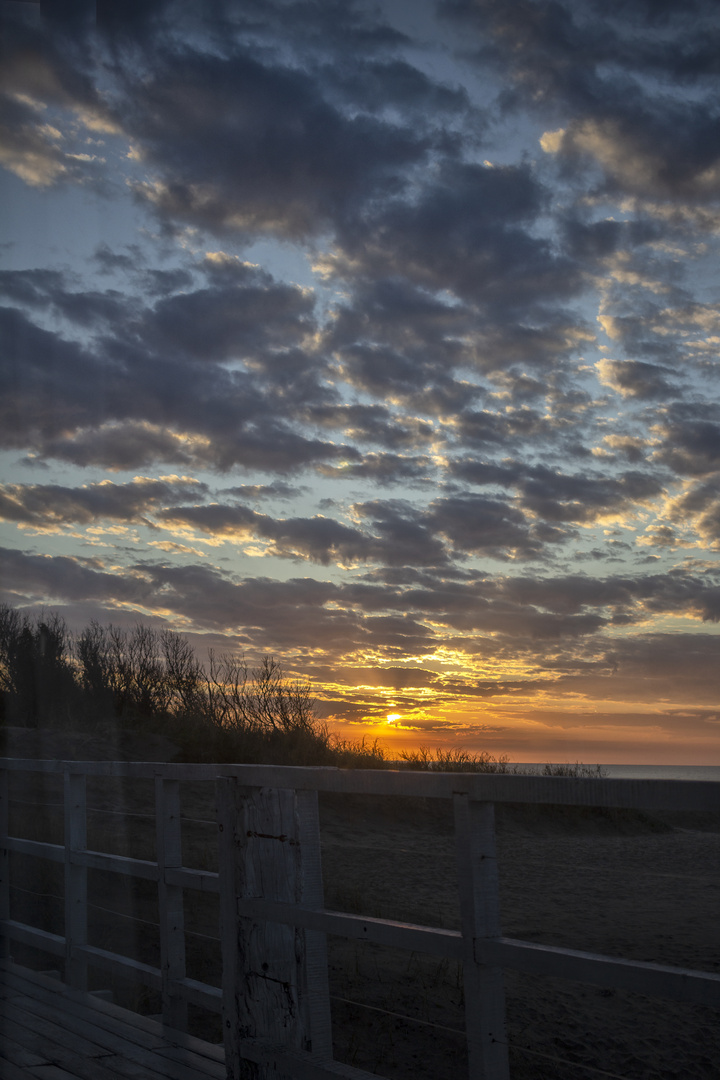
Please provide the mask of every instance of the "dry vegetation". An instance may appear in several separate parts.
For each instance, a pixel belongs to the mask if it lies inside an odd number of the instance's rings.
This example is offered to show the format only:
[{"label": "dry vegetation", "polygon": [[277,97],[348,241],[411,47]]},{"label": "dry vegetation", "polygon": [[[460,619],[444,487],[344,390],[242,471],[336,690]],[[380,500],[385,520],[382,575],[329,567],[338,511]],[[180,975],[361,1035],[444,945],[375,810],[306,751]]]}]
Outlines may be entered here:
[{"label": "dry vegetation", "polygon": [[0,605],[0,723],[25,727],[83,731],[127,730],[168,736],[174,741],[176,758],[187,761],[254,762],[351,767],[381,767],[385,757],[379,745],[336,738],[316,716],[309,684],[285,678],[280,663],[267,655],[253,668],[241,657],[210,653],[202,664],[188,641],[179,634],[138,624],[131,630],[92,623],[74,637],[57,614],[31,620],[7,605]]}]

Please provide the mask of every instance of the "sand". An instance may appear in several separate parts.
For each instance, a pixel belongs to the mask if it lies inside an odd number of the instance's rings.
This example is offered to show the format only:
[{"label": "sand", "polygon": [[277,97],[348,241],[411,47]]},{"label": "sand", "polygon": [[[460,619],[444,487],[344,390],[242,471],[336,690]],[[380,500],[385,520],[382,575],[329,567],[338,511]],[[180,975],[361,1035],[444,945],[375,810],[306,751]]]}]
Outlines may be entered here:
[{"label": "sand", "polygon": [[[518,813],[499,820],[498,839],[503,934],[527,940],[629,958],[720,972],[720,832],[693,830],[654,831],[658,825],[631,814],[616,822],[565,812],[544,817]],[[513,1078],[568,1078],[609,1074],[623,1079],[720,1077],[720,1012],[559,980],[506,973],[508,1032]],[[346,1024],[344,1053],[355,1063],[393,1077],[460,1077],[465,1075],[463,1038],[444,1029],[463,1029],[462,975],[455,964],[337,941],[332,944],[332,990],[338,996],[417,1017],[438,1027],[415,1025],[346,1005],[339,1012]],[[397,820],[358,806],[345,818],[335,805],[326,814],[324,865],[328,906],[457,929],[459,924],[451,821],[427,807],[424,815]]]},{"label": "sand", "polygon": [[[498,815],[498,838],[503,932],[512,937],[624,957],[720,972],[720,815],[660,821],[631,813],[609,817],[596,812],[508,810]],[[512,1080],[564,1080],[610,1076],[626,1080],[717,1078],[720,1074],[720,1012],[556,979],[506,973],[507,1025]],[[460,1078],[466,1075],[462,973],[458,963],[330,938],[330,974],[336,1057],[388,1077]],[[322,800],[321,813],[326,907],[450,928],[459,927],[452,824],[449,806],[441,802],[328,797]],[[93,886],[105,902],[93,911],[91,932],[99,943],[156,963],[156,907],[152,888],[119,889],[117,877],[96,875]],[[22,756],[163,760],[169,756],[170,744],[133,735],[104,738],[21,732],[12,736],[6,752]],[[211,939],[216,935],[217,906],[212,896],[187,902],[189,975],[218,982],[219,954]],[[152,825],[141,817],[109,830],[107,815],[90,826],[104,835],[110,850],[152,858]],[[141,812],[151,794],[140,787],[104,785],[94,791],[94,804]],[[200,824],[186,826],[185,862],[215,869],[212,827]],[[152,994],[115,987],[118,997],[146,1012],[158,1009]],[[209,815],[204,793],[188,785],[185,812],[196,819]],[[34,908],[52,930],[62,911],[48,899]],[[195,1018],[198,1033],[219,1037],[217,1022]],[[57,817],[38,827],[45,839],[58,827]],[[103,912],[102,905],[146,921],[140,923]],[[43,891],[51,897],[59,885],[47,877]]]}]

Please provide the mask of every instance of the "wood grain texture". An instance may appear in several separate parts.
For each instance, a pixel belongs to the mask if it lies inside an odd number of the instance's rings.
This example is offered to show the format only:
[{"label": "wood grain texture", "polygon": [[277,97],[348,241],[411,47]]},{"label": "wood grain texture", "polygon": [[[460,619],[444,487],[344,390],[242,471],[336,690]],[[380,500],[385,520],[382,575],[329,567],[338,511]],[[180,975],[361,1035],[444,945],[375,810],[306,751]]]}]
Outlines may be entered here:
[{"label": "wood grain texture", "polygon": [[299,767],[295,766],[200,764],[106,761],[66,762],[51,760],[0,758],[0,767],[15,771],[61,773],[69,769],[94,776],[153,778],[159,774],[168,779],[212,782],[219,776],[233,777],[247,785],[359,794],[451,799],[457,793],[465,793],[474,801],[587,806],[618,808],[694,810],[717,812],[720,787],[719,782],[701,781],[552,777],[530,775],[422,772],[386,770],[343,770],[331,767]]},{"label": "wood grain texture", "polygon": [[87,844],[86,789],[86,777],[83,772],[67,770],[64,779],[65,829],[65,938],[66,942],[65,977],[70,986],[83,990],[87,989],[87,962],[78,952],[79,948],[87,945],[88,939],[87,922],[87,868],[72,861],[73,853],[85,851]]},{"label": "wood grain texture", "polygon": [[505,1000],[502,966],[477,958],[475,942],[496,938],[500,935],[499,890],[493,804],[472,802],[466,794],[457,794],[454,799],[456,845],[463,945],[463,977],[465,993],[465,1016],[470,1080],[509,1080],[509,1064],[505,1017]]},{"label": "wood grain texture", "polygon": [[10,916],[10,860],[9,837],[9,777],[6,769],[0,769],[0,960],[9,957],[9,938],[2,930],[2,925]]},{"label": "wood grain texture", "polygon": [[180,784],[157,775],[155,783],[156,809],[156,845],[158,880],[158,899],[160,926],[160,943],[162,982],[162,1010],[163,1022],[173,1029],[186,1030],[188,1020],[187,1001],[182,994],[180,984],[186,975],[186,965],[184,923],[184,896],[182,886],[168,883],[166,875],[166,868],[182,867]]}]

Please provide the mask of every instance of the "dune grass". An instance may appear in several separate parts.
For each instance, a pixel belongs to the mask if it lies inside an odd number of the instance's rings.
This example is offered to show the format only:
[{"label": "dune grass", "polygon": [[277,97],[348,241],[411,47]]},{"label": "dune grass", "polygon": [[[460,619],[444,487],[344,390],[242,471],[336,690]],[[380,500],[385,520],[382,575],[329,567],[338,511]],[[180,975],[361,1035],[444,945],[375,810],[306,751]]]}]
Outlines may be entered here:
[{"label": "dune grass", "polygon": [[579,762],[555,764],[549,763],[545,764],[540,771],[534,766],[518,764],[511,765],[507,755],[495,756],[488,752],[473,753],[460,747],[447,749],[437,748],[433,750],[423,744],[417,749],[401,751],[400,757],[405,767],[414,771],[428,771],[485,773],[519,775],[537,775],[582,778],[602,778],[608,774],[600,765],[589,766]]}]

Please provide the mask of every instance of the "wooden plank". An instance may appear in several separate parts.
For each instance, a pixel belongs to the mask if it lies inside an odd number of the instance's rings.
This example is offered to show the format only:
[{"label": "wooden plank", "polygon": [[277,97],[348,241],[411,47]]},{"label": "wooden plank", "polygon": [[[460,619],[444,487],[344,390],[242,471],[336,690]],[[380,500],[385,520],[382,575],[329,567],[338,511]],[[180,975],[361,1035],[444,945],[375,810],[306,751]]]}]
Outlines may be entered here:
[{"label": "wooden plank", "polygon": [[0,1060],[0,1080],[28,1080],[28,1074],[22,1069],[10,1062],[5,1060]]},{"label": "wooden plank", "polygon": [[217,872],[205,871],[184,867],[178,868],[166,868],[165,879],[167,883],[185,888],[189,888],[208,893],[219,893],[219,876]]},{"label": "wooden plank", "polygon": [[111,1022],[128,1024],[133,1029],[166,1041],[170,1040],[173,1045],[185,1047],[216,1062],[224,1061],[223,1048],[179,1031],[171,1031],[149,1017],[129,1011],[109,1001],[95,997],[92,993],[73,990],[57,980],[15,964],[7,962],[0,964],[0,979],[27,997],[41,991],[50,996],[45,1000],[55,1000],[61,998],[69,1003],[67,1008],[84,1008],[98,1026],[103,1026],[103,1016],[108,1017]]},{"label": "wooden plank", "polygon": [[134,975],[144,984],[154,989],[162,990],[162,975],[161,970],[128,957],[93,946],[84,945],[75,947],[75,952],[85,963],[90,962],[101,968],[126,977]]},{"label": "wooden plank", "polygon": [[200,1006],[210,1011],[217,1012],[222,1012],[222,989],[187,977],[177,983],[179,990],[187,1002]]},{"label": "wooden plank", "polygon": [[[236,896],[294,905],[303,900],[303,853],[296,795],[295,791],[244,787],[231,780],[219,781],[222,831],[221,872],[221,897],[223,970],[232,972],[232,981],[225,975],[223,985],[224,1008],[223,1018],[228,1076],[236,1079],[248,1077],[270,1080],[278,1075],[273,1064],[257,1062],[254,1069],[241,1057],[241,1038],[262,1039],[290,1050],[311,1050],[313,1033],[309,1025],[308,977],[305,935],[293,925],[238,914]],[[321,1009],[322,985],[318,979],[315,988]],[[328,1032],[320,1026],[319,1041],[327,1040]],[[309,888],[316,891],[319,883],[310,881]],[[316,872],[311,856],[311,874]],[[320,1025],[326,1022],[321,1014]]]},{"label": "wooden plank", "polygon": [[51,1063],[63,1067],[78,1080],[119,1080],[123,1074],[112,1067],[115,1063],[114,1055],[107,1056],[88,1058],[78,1052],[68,1049],[50,1041],[47,1036],[41,1036],[26,1029],[20,1029],[21,1044],[4,1037],[0,1054],[20,1067],[29,1068],[33,1066]]},{"label": "wooden plank", "polygon": [[95,1032],[87,1025],[72,1025],[71,1019],[66,1012],[58,1013],[57,1009],[31,998],[19,997],[0,1002],[0,1014],[5,1024],[10,1024],[16,1040],[22,1042],[24,1038],[24,1031],[28,1031],[46,1040],[81,1054],[87,1058],[103,1057],[108,1050],[95,1037]]},{"label": "wooden plank", "polygon": [[163,1023],[175,1029],[186,1030],[188,1021],[187,1000],[178,993],[178,983],[186,977],[186,966],[184,924],[184,899],[182,886],[168,883],[165,874],[166,867],[179,868],[182,864],[180,785],[178,781],[157,776],[155,782],[156,812],[156,843],[162,984],[162,1009]]},{"label": "wooden plank", "polygon": [[499,904],[499,884],[496,853],[493,803],[471,802],[466,794],[457,794],[454,800],[457,863],[463,945],[463,973],[465,1000],[465,1020],[470,1080],[509,1080],[509,1064],[505,1017],[505,1002],[502,967],[478,960],[474,951],[474,941],[494,938],[500,935]]},{"label": "wooden plank", "polygon": [[242,968],[238,946],[238,922],[235,861],[236,857],[236,837],[238,812],[236,786],[232,778],[218,778],[215,785],[216,813],[219,835],[219,912],[222,962],[222,1024],[228,1080],[236,1080],[240,1066],[230,1064],[239,1052],[239,1014],[235,991],[242,974]]},{"label": "wooden plank", "polygon": [[64,937],[19,922],[15,920],[8,919],[2,924],[7,940],[15,940],[23,944],[40,949],[53,955],[65,956],[66,952],[66,942]]},{"label": "wooden plank", "polygon": [[34,1037],[32,1049],[10,1038],[9,1031],[3,1031],[3,1037],[0,1046],[0,1056],[21,1068],[48,1062],[48,1058],[43,1054],[36,1051],[42,1048],[39,1037]]},{"label": "wooden plank", "polygon": [[58,773],[68,769],[96,776],[165,778],[190,781],[214,781],[217,776],[234,777],[246,785],[377,795],[393,795],[429,798],[452,798],[456,792],[465,793],[474,801],[511,802],[636,808],[716,811],[720,801],[720,782],[707,781],[610,779],[464,773],[416,772],[401,770],[342,770],[326,767],[170,763],[161,765],[154,762],[64,762],[5,758],[0,760],[0,768],[18,771]]},{"label": "wooden plank", "polygon": [[125,1023],[110,1023],[106,1016],[104,1027],[98,1026],[90,1009],[90,1016],[86,1018],[86,1011],[80,1006],[75,1010],[62,1012],[62,1028],[54,1021],[57,1016],[57,1006],[34,998],[18,1000],[33,1010],[25,1013],[24,1024],[34,1030],[49,1030],[53,1040],[67,1046],[70,1039],[72,1049],[80,1039],[89,1046],[96,1046],[100,1056],[109,1052],[123,1059],[140,1064],[143,1068],[173,1080],[198,1080],[198,1069],[166,1057],[159,1053],[166,1045],[162,1037],[153,1038]]},{"label": "wooden plank", "polygon": [[[162,1074],[149,1068],[147,1064],[141,1066],[136,1062],[130,1062],[115,1054],[109,1054],[101,1047],[101,1056],[86,1057],[83,1053],[58,1044],[49,1037],[49,1028],[48,1034],[40,1035],[21,1028],[21,1035],[23,1042],[30,1046],[38,1045],[44,1054],[47,1062],[63,1068],[65,1072],[77,1080],[124,1080],[129,1077],[133,1080],[164,1080]],[[30,1070],[22,1076],[37,1075]],[[60,1013],[58,1019],[63,1020]]]},{"label": "wooden plank", "polygon": [[158,1056],[187,1066],[197,1070],[197,1073],[215,1080],[226,1080],[227,1075],[224,1062],[220,1063],[186,1049],[165,1044],[155,1052]]},{"label": "wooden plank", "polygon": [[256,919],[264,919],[353,939],[366,941],[381,945],[455,959],[462,959],[464,952],[462,935],[455,931],[372,917],[360,916],[334,911],[310,909],[303,906],[254,898],[236,900],[238,914]]},{"label": "wooden plank", "polygon": [[550,975],[602,986],[627,990],[648,996],[720,1007],[720,974],[612,957],[586,952],[536,944],[501,937],[492,941],[477,941],[475,952],[481,962],[499,964],[529,973]]},{"label": "wooden plank", "polygon": [[138,877],[148,880],[158,881],[158,866],[155,862],[89,850],[83,851],[71,851],[70,858],[71,865]]},{"label": "wooden plank", "polygon": [[72,1073],[61,1067],[53,1063],[34,1067],[26,1070],[27,1075],[36,1079],[34,1080],[75,1080]]},{"label": "wooden plank", "polygon": [[[286,1047],[307,1049],[311,1041],[303,998],[304,938],[294,927],[243,916],[234,918],[234,930],[223,942],[236,950],[239,958],[235,985],[230,989],[223,1016],[227,1031],[226,1060],[229,1077],[268,1080],[278,1076],[273,1066],[259,1061],[252,1070],[241,1058],[240,1037],[269,1039]],[[264,898],[294,903],[301,898],[301,857],[294,791],[243,787],[231,780],[229,815],[226,831],[233,835],[233,858],[224,876],[224,892],[244,897]]]},{"label": "wooden plank", "polygon": [[0,959],[4,959],[9,956],[9,940],[2,927],[10,917],[10,891],[9,828],[9,777],[7,769],[0,769]]},{"label": "wooden plank", "polygon": [[78,989],[87,989],[87,963],[77,950],[88,942],[87,922],[87,871],[85,867],[72,863],[72,853],[84,850],[87,845],[86,814],[86,777],[81,771],[68,771],[64,775],[65,851],[65,978],[68,983]]},{"label": "wooden plank", "polygon": [[[309,1048],[315,1056],[331,1059],[333,1049],[328,970],[327,934],[322,930],[306,928],[304,935],[305,966],[304,975],[306,982],[303,995],[307,1010],[306,1024],[309,1035]],[[299,899],[303,905],[312,908],[321,908],[325,905],[322,873],[319,812],[317,792],[301,790],[296,793],[296,807],[301,858],[300,863],[301,877]]]},{"label": "wooden plank", "polygon": [[65,849],[63,845],[59,845],[13,837],[7,837],[7,850],[16,853],[42,858],[61,863],[65,861]]},{"label": "wooden plank", "polygon": [[290,1077],[294,1080],[382,1080],[378,1075],[334,1060],[324,1060],[308,1053],[297,1050],[289,1050],[266,1041],[254,1039],[244,1039],[241,1044],[243,1059],[272,1068],[276,1076]]}]

